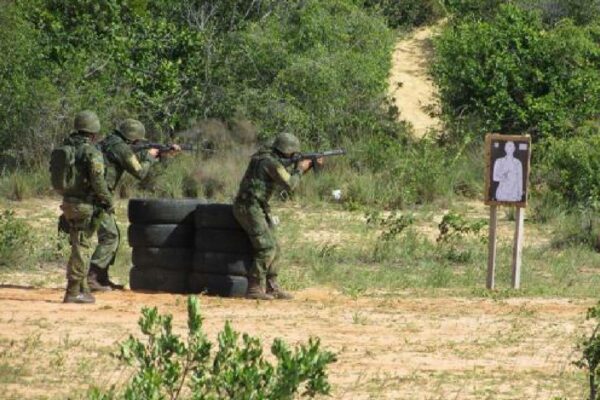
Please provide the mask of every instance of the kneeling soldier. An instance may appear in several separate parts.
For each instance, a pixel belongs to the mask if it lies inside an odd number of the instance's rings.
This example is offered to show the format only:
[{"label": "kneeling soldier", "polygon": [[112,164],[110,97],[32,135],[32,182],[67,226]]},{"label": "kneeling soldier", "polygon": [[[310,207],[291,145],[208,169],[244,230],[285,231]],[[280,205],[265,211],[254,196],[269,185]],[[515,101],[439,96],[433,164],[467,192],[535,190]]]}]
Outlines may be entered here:
[{"label": "kneeling soldier", "polygon": [[[295,136],[289,133],[282,133],[276,137],[272,147],[262,149],[253,155],[241,183],[233,205],[234,216],[249,236],[254,250],[254,257],[252,265],[248,273],[248,283],[247,298],[268,300],[275,299],[292,299],[291,295],[281,290],[277,282],[278,271],[275,264],[278,256],[279,248],[274,233],[273,225],[270,213],[269,201],[277,187],[290,192],[297,187],[301,176],[313,165],[311,160],[303,160],[286,168],[285,160],[300,152],[300,142]],[[266,292],[261,285],[262,279],[266,277]]]}]

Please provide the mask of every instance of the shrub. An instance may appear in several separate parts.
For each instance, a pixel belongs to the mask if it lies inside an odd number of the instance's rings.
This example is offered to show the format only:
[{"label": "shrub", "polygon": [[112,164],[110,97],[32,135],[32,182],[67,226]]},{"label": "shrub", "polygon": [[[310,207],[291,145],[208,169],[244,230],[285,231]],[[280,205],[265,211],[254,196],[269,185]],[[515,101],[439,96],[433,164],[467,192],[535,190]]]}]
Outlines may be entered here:
[{"label": "shrub", "polygon": [[132,337],[121,344],[119,359],[137,368],[121,397],[114,388],[107,393],[95,388],[90,395],[91,399],[106,400],[119,398],[132,399],[184,399],[242,400],[256,398],[276,400],[291,400],[298,392],[299,388],[303,386],[302,397],[314,398],[318,394],[328,395],[330,390],[325,367],[337,359],[333,353],[320,350],[320,339],[310,339],[307,345],[301,345],[293,351],[280,339],[276,339],[271,347],[271,351],[278,364],[273,365],[263,357],[263,348],[259,339],[244,334],[240,344],[240,334],[234,331],[228,321],[218,336],[218,347],[214,353],[210,342],[202,330],[203,319],[200,314],[198,299],[192,295],[188,300],[188,333],[187,342],[172,332],[172,315],[159,315],[156,308],[143,308],[139,324],[141,331],[148,338],[145,342]]},{"label": "shrub", "polygon": [[493,17],[498,10],[499,6],[506,3],[506,0],[444,0],[445,4],[449,13],[453,14],[455,18],[462,19],[489,19]]},{"label": "shrub", "polygon": [[33,241],[31,235],[29,226],[23,221],[17,218],[13,210],[4,210],[0,215],[0,266],[15,268],[21,267],[23,262],[27,261],[33,248]]},{"label": "shrub", "polygon": [[439,234],[436,240],[441,254],[448,260],[457,263],[467,263],[471,261],[475,258],[477,251],[481,248],[480,244],[485,243],[486,238],[481,231],[489,223],[483,219],[472,221],[467,220],[464,216],[452,212],[444,215],[438,226]]},{"label": "shrub", "polygon": [[591,204],[586,206],[582,205],[559,218],[560,224],[554,235],[551,243],[554,248],[576,247],[581,246],[591,249],[596,249],[600,250],[598,238],[600,233],[600,229],[598,213],[598,204]]},{"label": "shrub", "polygon": [[321,145],[339,143],[345,136],[358,136],[365,131],[382,130],[394,120],[378,110],[383,104],[393,38],[382,17],[370,15],[353,0],[339,0],[292,2],[233,0],[214,2],[160,1],[156,2],[109,0],[101,4],[88,0],[75,0],[64,4],[55,0],[17,0],[4,7],[9,11],[0,15],[0,48],[5,56],[0,62],[0,141],[3,159],[9,156],[27,164],[43,161],[48,143],[57,143],[71,128],[71,118],[78,109],[94,108],[108,129],[124,117],[136,117],[146,124],[150,136],[157,139],[174,134],[208,118],[231,122],[241,116],[254,121],[260,128],[261,138],[268,138],[284,129],[291,129],[305,140]]},{"label": "shrub", "polygon": [[482,0],[445,0],[445,2],[448,12],[453,14],[453,17],[457,19],[467,19],[486,20],[493,19],[502,4],[511,3],[524,10],[531,11],[538,13],[546,25],[553,26],[564,19],[569,18],[579,25],[583,25],[591,22],[597,19],[600,15],[600,1],[596,0]]},{"label": "shrub", "polygon": [[[586,121],[595,118],[600,107],[600,51],[597,45],[597,26],[578,27],[569,22],[561,23],[553,30],[545,31],[539,14],[511,5],[503,5],[490,20],[460,20],[448,27],[436,41],[436,59],[432,71],[440,90],[444,112],[452,119],[475,119],[474,129],[476,134],[492,131],[530,133],[537,139],[550,136],[567,137]],[[462,131],[453,133],[466,134],[471,133]]]},{"label": "shrub", "polygon": [[442,0],[404,0],[400,1],[396,0],[364,0],[365,7],[375,9],[382,13],[386,18],[390,27],[395,28],[408,28],[421,25],[435,21],[444,15],[444,5]]},{"label": "shrub", "polygon": [[575,362],[576,366],[584,370],[587,374],[590,390],[590,400],[596,400],[600,389],[600,303],[594,307],[589,308],[587,314],[586,320],[594,320],[596,325],[592,334],[588,337],[583,338],[577,349],[582,352],[582,356],[579,360]]},{"label": "shrub", "polygon": [[571,205],[577,203],[590,204],[595,200],[600,198],[600,135],[596,134],[579,136],[566,139],[550,139],[544,142],[540,151],[543,155],[541,159],[540,175],[543,176],[548,190],[559,195]]}]

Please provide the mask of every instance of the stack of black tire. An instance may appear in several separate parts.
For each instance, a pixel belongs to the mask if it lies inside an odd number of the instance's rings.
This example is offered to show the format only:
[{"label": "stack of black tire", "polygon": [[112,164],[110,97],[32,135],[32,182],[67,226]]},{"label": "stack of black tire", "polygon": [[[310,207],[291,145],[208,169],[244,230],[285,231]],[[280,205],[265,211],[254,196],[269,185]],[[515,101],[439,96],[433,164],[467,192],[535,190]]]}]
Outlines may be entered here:
[{"label": "stack of black tire", "polygon": [[130,199],[128,209],[128,214],[130,225],[128,231],[128,240],[132,250],[132,259],[133,267],[130,272],[130,286],[132,290],[140,290],[157,291],[173,293],[187,293],[189,289],[190,278],[194,256],[194,239],[195,235],[194,216],[196,208],[206,201],[198,199]]},{"label": "stack of black tire", "polygon": [[233,215],[232,204],[200,204],[196,209],[194,218],[195,222],[195,249],[190,280],[190,291],[197,293],[204,292],[211,295],[217,295],[227,297],[241,297],[245,296],[248,284],[247,279],[247,272],[252,262],[252,246],[245,231],[241,227]]}]

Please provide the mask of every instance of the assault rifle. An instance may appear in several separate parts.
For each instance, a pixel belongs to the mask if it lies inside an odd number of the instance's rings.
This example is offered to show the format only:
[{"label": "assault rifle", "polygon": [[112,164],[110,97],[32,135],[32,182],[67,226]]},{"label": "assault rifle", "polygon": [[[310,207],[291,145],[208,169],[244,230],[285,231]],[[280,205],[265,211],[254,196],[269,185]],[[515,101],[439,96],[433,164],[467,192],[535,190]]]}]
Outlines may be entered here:
[{"label": "assault rifle", "polygon": [[295,164],[303,160],[312,160],[312,167],[316,173],[320,171],[320,167],[317,161],[320,158],[335,156],[345,155],[346,151],[343,149],[335,149],[333,150],[328,150],[321,152],[315,152],[297,153],[288,158],[283,160],[283,165],[287,166]]},{"label": "assault rifle", "polygon": [[[175,150],[174,145],[172,144],[164,144],[152,142],[141,142],[139,143],[135,143],[130,146],[133,151],[137,152],[145,150],[156,149],[159,151],[159,158],[161,155],[169,152]],[[182,151],[194,151],[197,149],[193,145],[189,144],[179,144]]]}]

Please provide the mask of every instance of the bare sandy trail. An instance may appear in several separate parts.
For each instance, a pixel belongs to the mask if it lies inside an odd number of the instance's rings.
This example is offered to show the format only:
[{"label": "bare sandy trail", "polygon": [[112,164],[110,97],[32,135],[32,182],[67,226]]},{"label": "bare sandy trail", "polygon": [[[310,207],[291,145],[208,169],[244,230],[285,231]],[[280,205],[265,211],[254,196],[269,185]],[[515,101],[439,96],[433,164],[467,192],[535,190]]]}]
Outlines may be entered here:
[{"label": "bare sandy trail", "polygon": [[400,119],[412,124],[416,136],[421,137],[432,129],[440,129],[441,125],[438,119],[429,115],[426,108],[436,102],[437,91],[428,73],[429,61],[433,52],[431,40],[435,27],[424,27],[416,30],[407,38],[399,41],[394,50],[389,80],[390,94],[400,112]]}]

